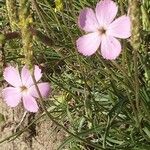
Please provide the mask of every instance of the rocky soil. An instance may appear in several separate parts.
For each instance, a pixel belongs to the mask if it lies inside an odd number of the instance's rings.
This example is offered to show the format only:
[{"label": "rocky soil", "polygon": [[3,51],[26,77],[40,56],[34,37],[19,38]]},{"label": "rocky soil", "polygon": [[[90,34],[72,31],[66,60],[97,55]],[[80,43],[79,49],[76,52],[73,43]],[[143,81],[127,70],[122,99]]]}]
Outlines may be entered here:
[{"label": "rocky soil", "polygon": [[[42,118],[34,124],[20,136],[16,139],[13,141],[5,141],[4,143],[0,144],[0,150],[57,150],[58,147],[65,137],[65,133],[61,130],[56,127],[49,119],[45,117],[44,119],[44,117]],[[1,97],[0,99],[0,113],[4,115],[5,120],[0,122],[0,141],[5,138],[11,135],[15,132],[15,129],[18,124],[21,120],[22,117],[24,113],[24,111],[21,106],[21,105],[18,107],[14,109],[8,107],[2,99]],[[21,129],[22,129],[31,122],[32,119],[38,117],[39,114],[34,115],[28,114],[27,114],[24,120],[20,126],[18,127]],[[1,90],[0,92],[1,94]]]}]

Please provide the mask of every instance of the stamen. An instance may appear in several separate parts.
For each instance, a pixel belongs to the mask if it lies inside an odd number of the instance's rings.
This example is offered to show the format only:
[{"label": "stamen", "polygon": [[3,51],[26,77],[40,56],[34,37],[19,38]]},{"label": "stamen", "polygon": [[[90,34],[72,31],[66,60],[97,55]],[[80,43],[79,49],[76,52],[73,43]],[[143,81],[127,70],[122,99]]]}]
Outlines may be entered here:
[{"label": "stamen", "polygon": [[27,91],[27,87],[26,86],[22,86],[20,87],[21,91],[22,92],[26,92]]},{"label": "stamen", "polygon": [[106,29],[103,27],[102,26],[99,30],[100,35],[105,35],[106,33]]}]

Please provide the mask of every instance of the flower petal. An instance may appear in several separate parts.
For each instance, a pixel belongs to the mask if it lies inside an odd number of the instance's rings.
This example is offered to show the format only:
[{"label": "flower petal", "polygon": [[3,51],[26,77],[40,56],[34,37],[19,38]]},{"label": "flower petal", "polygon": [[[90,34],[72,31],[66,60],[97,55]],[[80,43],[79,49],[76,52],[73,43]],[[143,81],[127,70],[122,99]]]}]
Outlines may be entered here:
[{"label": "flower petal", "polygon": [[26,65],[22,68],[21,75],[21,77],[23,85],[27,86],[27,87],[33,84],[33,79],[32,81],[31,73],[28,69]]},{"label": "flower petal", "polygon": [[86,56],[89,56],[95,53],[99,46],[100,46],[101,38],[98,32],[92,32],[94,33],[90,33],[79,38],[76,42],[77,48],[79,52]]},{"label": "flower petal", "polygon": [[[34,84],[33,80],[32,79],[31,72],[26,65],[22,68],[21,75],[21,77],[23,85],[27,86],[28,87],[29,87]],[[42,76],[41,69],[37,66],[35,65],[34,75],[37,82],[38,81],[39,81]]]},{"label": "flower petal", "polygon": [[122,16],[118,18],[110,24],[110,25],[107,32],[109,35],[119,38],[127,38],[131,36],[131,24],[130,19],[129,17],[124,15],[125,16]]},{"label": "flower petal", "polygon": [[40,66],[35,65],[34,75],[37,82],[41,79],[42,75],[41,70],[39,67]]},{"label": "flower petal", "polygon": [[8,87],[2,90],[2,97],[3,97],[5,102],[6,102],[8,106],[12,107],[16,107],[19,103],[21,100],[21,94],[17,88],[12,87]]},{"label": "flower petal", "polygon": [[10,84],[15,87],[21,86],[22,84],[20,76],[18,69],[19,68],[15,68],[11,66],[5,68],[4,73],[3,75],[5,80]]},{"label": "flower petal", "polygon": [[114,2],[111,0],[102,0],[98,3],[97,4],[95,12],[96,10],[96,16],[98,21],[100,25],[107,25],[111,23],[115,17],[117,13],[118,9],[118,7],[115,2]]},{"label": "flower petal", "polygon": [[101,48],[101,52],[102,56],[106,59],[112,60],[116,59],[119,55],[121,51],[121,45],[119,41],[115,38],[113,37],[108,36],[102,39]]},{"label": "flower petal", "polygon": [[[39,89],[42,96],[43,97],[48,97],[48,96],[50,93],[51,89],[49,83],[39,83],[37,84]],[[31,86],[29,89],[29,93],[34,97],[39,98],[39,95],[36,89],[35,85]]]},{"label": "flower petal", "polygon": [[23,98],[23,104],[26,110],[28,110],[30,112],[37,112],[39,108],[37,103],[35,99],[30,95],[24,95]]},{"label": "flower petal", "polygon": [[98,29],[99,26],[94,12],[91,8],[86,8],[80,12],[78,20],[78,24],[80,28],[87,32],[92,32]]}]

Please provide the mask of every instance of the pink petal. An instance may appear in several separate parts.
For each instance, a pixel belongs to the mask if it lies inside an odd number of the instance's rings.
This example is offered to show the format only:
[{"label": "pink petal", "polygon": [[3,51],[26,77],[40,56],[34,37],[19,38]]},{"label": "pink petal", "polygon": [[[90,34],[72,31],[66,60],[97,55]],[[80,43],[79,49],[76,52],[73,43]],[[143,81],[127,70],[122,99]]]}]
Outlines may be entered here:
[{"label": "pink petal", "polygon": [[127,38],[131,36],[131,24],[130,19],[129,17],[124,15],[125,16],[122,16],[118,18],[110,24],[110,25],[107,32],[109,35],[119,38]]},{"label": "pink petal", "polygon": [[78,19],[78,24],[80,28],[87,32],[92,32],[98,29],[99,26],[94,12],[91,8],[85,8],[85,9],[81,11]]},{"label": "pink petal", "polygon": [[41,70],[39,67],[40,66],[35,65],[34,75],[37,82],[41,79],[42,75]]},{"label": "pink petal", "polygon": [[94,33],[90,33],[79,38],[76,42],[77,48],[79,52],[86,56],[90,56],[90,55],[94,54],[99,47],[100,46],[101,38],[98,32],[92,32]]},{"label": "pink petal", "polygon": [[121,51],[121,45],[120,43],[116,38],[108,36],[109,37],[105,37],[102,39],[101,48],[101,52],[102,56],[106,59],[112,60],[116,59],[119,55]]},{"label": "pink petal", "polygon": [[23,85],[28,86],[28,87],[33,84],[33,79],[32,81],[31,73],[28,69],[26,65],[22,68],[21,75],[21,77]]},{"label": "pink petal", "polygon": [[23,96],[23,104],[26,110],[28,110],[30,112],[37,112],[39,107],[38,106],[38,105],[35,99],[30,95],[27,95]]},{"label": "pink petal", "polygon": [[[51,89],[49,83],[39,83],[37,84],[39,89],[42,96],[43,97],[48,97],[50,93]],[[30,94],[34,97],[39,98],[40,97],[36,89],[35,85],[34,85],[30,87],[29,90]]]},{"label": "pink petal", "polygon": [[15,68],[11,66],[7,67],[6,67],[4,71],[4,74],[3,75],[5,80],[10,84],[15,87],[21,86],[22,85],[19,72],[18,69],[19,68]]},{"label": "pink petal", "polygon": [[[28,87],[29,87],[34,84],[33,80],[32,79],[32,75],[31,77],[32,72],[29,70],[27,66],[25,66],[22,68],[21,77],[22,81],[23,85],[24,85]],[[36,81],[39,81],[42,76],[41,69],[37,66],[35,66],[34,74]]]},{"label": "pink petal", "polygon": [[2,97],[3,97],[5,102],[6,102],[8,106],[12,107],[16,107],[19,103],[21,100],[21,94],[17,88],[12,87],[8,87],[4,89],[3,89],[2,93]]},{"label": "pink petal", "polygon": [[114,2],[111,0],[102,0],[98,3],[97,4],[95,12],[96,10],[96,16],[100,25],[107,25],[111,23],[115,17],[117,13],[118,9],[118,7],[115,2]]}]

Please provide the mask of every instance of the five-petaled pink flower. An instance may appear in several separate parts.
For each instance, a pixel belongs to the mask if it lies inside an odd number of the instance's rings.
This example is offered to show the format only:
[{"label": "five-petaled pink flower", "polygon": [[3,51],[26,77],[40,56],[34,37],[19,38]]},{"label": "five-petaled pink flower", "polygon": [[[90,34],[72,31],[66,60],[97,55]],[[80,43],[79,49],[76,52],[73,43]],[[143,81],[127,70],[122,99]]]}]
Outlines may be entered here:
[{"label": "five-petaled pink flower", "polygon": [[[22,99],[23,103],[23,104],[26,110],[32,112],[37,112],[39,107],[36,101],[36,98],[39,98],[39,95],[37,91],[34,83],[32,79],[31,73],[28,68],[27,66],[24,66],[21,71],[21,74],[19,73],[18,68],[15,68],[11,66],[5,68],[3,76],[4,76],[4,78],[11,86],[4,89],[3,88],[2,95],[3,97],[8,106],[13,107],[17,106]],[[50,87],[48,83],[44,82],[45,83],[41,83],[37,82],[41,79],[42,75],[41,70],[38,66],[35,65],[34,72],[35,79],[38,87],[42,96],[42,97],[46,97],[49,95],[50,91]]]},{"label": "five-petaled pink flower", "polygon": [[117,13],[118,9],[116,3],[111,0],[101,0],[97,5],[95,10],[95,14],[94,11],[90,8],[86,8],[80,12],[78,23],[79,27],[84,30],[87,34],[79,38],[76,43],[77,44],[77,48],[79,52],[86,56],[89,56],[95,53],[100,46],[102,56],[106,59],[112,60],[116,59],[119,55],[121,51],[121,45],[117,38],[125,39],[130,37],[131,35],[131,26],[130,19],[128,16],[124,15],[120,17],[115,20],[114,19]]}]

